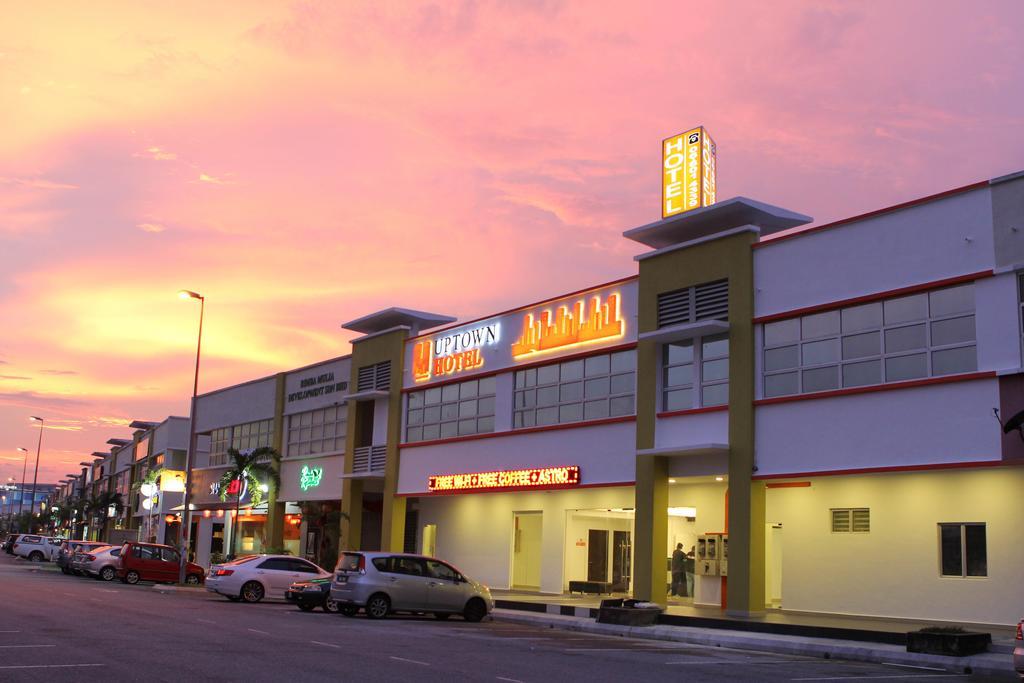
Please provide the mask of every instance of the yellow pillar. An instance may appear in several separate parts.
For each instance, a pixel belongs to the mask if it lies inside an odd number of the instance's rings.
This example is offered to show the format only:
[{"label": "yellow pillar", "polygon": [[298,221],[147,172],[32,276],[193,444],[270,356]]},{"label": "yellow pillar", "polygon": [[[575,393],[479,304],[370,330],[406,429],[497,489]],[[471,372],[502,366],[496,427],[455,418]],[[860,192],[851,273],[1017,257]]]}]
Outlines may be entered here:
[{"label": "yellow pillar", "polygon": [[634,598],[667,605],[666,565],[668,535],[667,522],[668,496],[668,467],[666,458],[655,456],[638,456],[637,463],[635,493],[635,525],[633,594]]}]

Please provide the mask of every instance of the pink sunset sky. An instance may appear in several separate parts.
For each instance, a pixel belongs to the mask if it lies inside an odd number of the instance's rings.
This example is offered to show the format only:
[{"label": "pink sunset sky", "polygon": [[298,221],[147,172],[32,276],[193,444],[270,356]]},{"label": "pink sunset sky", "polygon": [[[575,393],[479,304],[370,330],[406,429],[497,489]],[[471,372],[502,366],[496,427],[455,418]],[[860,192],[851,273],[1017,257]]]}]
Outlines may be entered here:
[{"label": "pink sunset sky", "polygon": [[620,237],[622,231],[660,218],[660,139],[702,123],[717,141],[719,198],[744,194],[827,222],[1024,168],[1024,15],[1022,2],[575,2],[498,0],[439,3],[324,2],[8,3],[0,37],[0,480],[22,477],[21,445],[35,451],[37,433],[27,416],[47,417],[39,481],[59,480],[111,437],[129,437],[128,421],[188,414],[198,307],[174,296],[183,287],[207,296],[201,392],[346,353],[351,335],[339,323],[394,304],[468,318],[632,274],[639,246]]}]

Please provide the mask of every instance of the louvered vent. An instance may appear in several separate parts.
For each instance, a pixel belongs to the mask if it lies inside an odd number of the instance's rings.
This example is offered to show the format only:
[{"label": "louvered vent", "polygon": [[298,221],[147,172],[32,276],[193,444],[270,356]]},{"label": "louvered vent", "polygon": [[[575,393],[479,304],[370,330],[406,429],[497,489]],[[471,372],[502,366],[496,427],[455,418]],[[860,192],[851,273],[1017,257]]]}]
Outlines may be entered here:
[{"label": "louvered vent", "polygon": [[375,383],[375,366],[372,365],[359,368],[357,378],[357,392],[369,391],[374,389]]},{"label": "louvered vent", "polygon": [[386,391],[390,389],[391,369],[391,361],[384,361],[374,366],[375,370],[374,383],[374,389]]},{"label": "louvered vent", "polygon": [[850,514],[850,509],[831,509],[832,521],[832,533],[849,532],[851,527]]},{"label": "louvered vent", "polygon": [[852,532],[865,533],[870,531],[870,513],[869,509],[854,509],[852,512]]},{"label": "louvered vent", "polygon": [[870,531],[870,510],[866,508],[852,509],[831,509],[831,524],[833,533],[866,533]]},{"label": "louvered vent", "polygon": [[704,320],[726,320],[728,316],[728,280],[720,280],[714,282],[701,284],[696,286],[670,292],[658,294],[658,328]]},{"label": "louvered vent", "polygon": [[661,327],[690,322],[692,308],[691,303],[692,287],[672,292],[658,294],[658,326]]},{"label": "louvered vent", "polygon": [[695,292],[695,320],[726,320],[728,316],[728,280],[722,280],[714,282],[698,285],[694,288]]}]

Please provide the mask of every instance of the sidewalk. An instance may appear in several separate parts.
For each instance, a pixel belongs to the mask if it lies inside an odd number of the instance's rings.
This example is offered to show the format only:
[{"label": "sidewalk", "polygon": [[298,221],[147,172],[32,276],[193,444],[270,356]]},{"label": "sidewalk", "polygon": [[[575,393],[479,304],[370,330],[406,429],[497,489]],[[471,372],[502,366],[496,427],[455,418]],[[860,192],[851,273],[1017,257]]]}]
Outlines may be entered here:
[{"label": "sidewalk", "polygon": [[961,673],[974,673],[994,675],[1013,673],[1012,642],[1008,650],[1004,643],[993,643],[994,651],[968,657],[959,658],[906,652],[905,646],[885,643],[785,635],[770,633],[659,624],[648,627],[634,627],[600,624],[591,618],[535,611],[497,608],[492,613],[494,620],[610,636],[679,642],[709,646],[804,656],[893,664]]}]

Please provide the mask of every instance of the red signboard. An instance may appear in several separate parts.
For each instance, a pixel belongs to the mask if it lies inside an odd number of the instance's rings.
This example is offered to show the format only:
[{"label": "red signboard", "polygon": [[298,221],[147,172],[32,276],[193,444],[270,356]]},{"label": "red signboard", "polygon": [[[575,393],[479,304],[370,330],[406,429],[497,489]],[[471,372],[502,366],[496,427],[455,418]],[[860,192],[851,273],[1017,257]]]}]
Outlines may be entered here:
[{"label": "red signboard", "polygon": [[580,485],[580,468],[576,465],[541,468],[536,468],[475,473],[432,475],[428,480],[428,490],[432,492],[447,492],[498,489],[539,488],[550,487],[567,487]]}]

